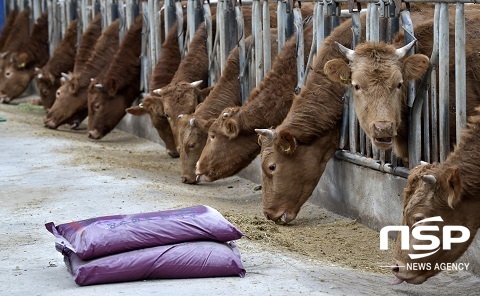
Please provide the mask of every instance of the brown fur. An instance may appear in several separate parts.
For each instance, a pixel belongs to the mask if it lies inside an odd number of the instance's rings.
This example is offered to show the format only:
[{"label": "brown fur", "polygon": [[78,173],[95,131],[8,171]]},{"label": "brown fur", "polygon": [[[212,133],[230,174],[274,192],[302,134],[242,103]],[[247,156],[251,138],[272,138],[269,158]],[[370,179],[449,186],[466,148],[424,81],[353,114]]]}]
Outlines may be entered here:
[{"label": "brown fur", "polygon": [[[228,116],[220,115],[209,129],[209,138],[199,160],[196,175],[203,175],[202,180],[212,181],[234,175],[249,164],[260,152],[260,148],[256,141],[255,128],[265,127],[267,128],[281,123],[292,102],[297,81],[296,66],[296,37],[292,36],[283,47],[281,54],[276,57],[271,70],[260,86],[253,90],[244,106],[224,109],[223,113],[228,113]],[[312,29],[310,25],[304,32],[305,38],[305,61],[307,60],[312,39]]]},{"label": "brown fur", "polygon": [[39,17],[33,27],[32,32],[25,46],[12,53],[5,65],[4,74],[5,78],[0,84],[0,92],[5,103],[7,103],[19,96],[26,90],[33,77],[35,67],[42,67],[48,60],[49,55],[48,36],[48,16],[45,12],[41,17]]},{"label": "brown fur", "polygon": [[[411,227],[418,217],[424,218],[436,216],[441,216],[444,221],[439,227],[441,231],[443,225],[460,225],[466,227],[470,230],[470,237],[466,242],[452,244],[452,250],[440,250],[434,254],[424,258],[415,260],[415,262],[444,263],[454,262],[467,250],[480,226],[480,220],[478,214],[480,207],[480,177],[478,167],[480,160],[480,154],[477,149],[480,144],[480,109],[477,108],[474,116],[469,118],[467,128],[462,131],[460,143],[444,162],[419,166],[411,170],[407,186],[404,191],[404,203],[402,225],[407,225]],[[424,271],[420,270],[407,270],[403,267],[399,267],[394,273],[397,277],[410,283],[419,284],[438,273],[439,270]],[[397,240],[397,247],[395,251],[396,264],[402,266],[412,262],[407,253],[415,253],[414,250],[404,251],[400,249],[401,234]],[[421,179],[426,175],[433,175],[437,181],[432,184]],[[442,231],[435,235],[442,241]],[[410,244],[416,244],[414,238],[410,237]]]},{"label": "brown fur", "polygon": [[95,49],[95,45],[102,34],[101,20],[101,16],[99,13],[91,22],[83,34],[79,43],[76,55],[75,56],[75,63],[73,72],[78,73],[82,72],[88,61]]},{"label": "brown fur", "polygon": [[262,191],[263,211],[267,218],[276,221],[283,218],[283,223],[288,223],[295,219],[303,204],[308,200],[324,171],[328,161],[333,155],[338,146],[340,125],[343,107],[342,97],[345,90],[344,86],[339,82],[333,82],[329,80],[324,72],[324,65],[331,59],[338,58],[343,56],[333,41],[340,39],[348,45],[352,42],[351,21],[347,20],[333,31],[330,36],[326,38],[314,61],[313,67],[306,82],[299,95],[295,96],[293,103],[285,119],[272,133],[270,137],[260,135],[262,170]]},{"label": "brown fur", "polygon": [[0,38],[0,49],[3,53],[5,49],[6,40],[8,39],[8,38],[14,27],[14,23],[16,18],[19,14],[18,9],[15,9],[9,13],[3,27]]},{"label": "brown fur", "polygon": [[[227,107],[241,105],[241,95],[240,82],[238,78],[240,72],[239,63],[238,48],[235,48],[229,55],[224,71],[219,81],[204,102],[197,107],[194,113],[190,115],[186,114],[179,121],[179,145],[182,181],[185,183],[192,183],[196,182],[195,171],[195,166],[206,143],[208,130],[214,119],[220,115],[221,111]],[[272,58],[275,58],[275,54],[278,46],[276,40],[277,38],[276,29],[271,29],[271,46]],[[250,41],[250,37],[246,39],[246,48],[248,48]]]},{"label": "brown fur", "polygon": [[[162,45],[162,50],[152,76],[150,83],[150,94],[156,89],[161,88],[169,84],[176,72],[181,61],[181,55],[178,42],[177,33],[178,25],[175,21],[175,23],[170,30],[165,41]],[[169,123],[167,119],[164,115],[163,106],[159,97],[155,95],[151,95],[144,98],[142,101],[144,107],[135,106],[127,109],[126,112],[136,116],[140,116],[149,114],[152,124],[156,129],[160,137],[164,142],[169,155],[173,157],[178,157],[178,153],[176,147],[172,131]],[[186,29],[186,17],[184,17],[183,28],[184,32]]]},{"label": "brown fur", "polygon": [[102,75],[108,68],[119,45],[119,20],[117,19],[108,26],[96,43],[94,52],[85,66],[82,72],[73,73],[72,80],[65,82],[57,91],[57,95],[55,103],[49,111],[44,119],[45,125],[50,128],[56,128],[60,125],[67,123],[73,124],[76,126],[85,119],[88,114],[87,88],[90,83],[90,79]]},{"label": "brown fur", "polygon": [[[140,93],[140,64],[142,29],[142,15],[139,15],[126,33],[107,71],[101,78],[97,78],[90,84],[88,98],[89,117],[88,122],[89,138],[96,139],[101,139],[113,129],[118,124],[125,114],[125,109],[130,106]],[[93,86],[96,84],[102,84],[104,89],[99,89]]]},{"label": "brown fur", "polygon": [[42,102],[43,107],[47,110],[53,105],[55,98],[55,93],[60,85],[61,72],[67,73],[73,71],[75,54],[76,54],[77,32],[77,20],[74,20],[68,27],[64,37],[63,38],[56,48],[52,56],[44,67],[40,70],[35,72],[35,78]]}]

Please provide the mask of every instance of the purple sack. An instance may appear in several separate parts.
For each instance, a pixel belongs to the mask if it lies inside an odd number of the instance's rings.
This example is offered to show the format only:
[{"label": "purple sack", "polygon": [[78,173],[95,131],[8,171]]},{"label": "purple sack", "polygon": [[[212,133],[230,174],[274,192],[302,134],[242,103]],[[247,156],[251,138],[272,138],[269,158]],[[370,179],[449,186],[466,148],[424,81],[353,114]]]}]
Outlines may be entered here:
[{"label": "purple sack", "polygon": [[244,277],[245,273],[238,249],[233,242],[227,243],[221,243],[209,241],[199,241],[148,248],[112,255],[88,261],[82,261],[74,252],[67,250],[63,252],[68,271],[74,276],[75,282],[79,285],[86,285],[154,279],[188,278],[234,276]]},{"label": "purple sack", "polygon": [[72,250],[81,260],[87,260],[127,251],[197,240],[209,240],[225,242],[241,238],[243,234],[216,210],[210,207],[201,205],[182,209],[126,215],[106,216],[68,223],[55,226],[53,222],[45,224],[47,230],[57,237],[56,248]]}]

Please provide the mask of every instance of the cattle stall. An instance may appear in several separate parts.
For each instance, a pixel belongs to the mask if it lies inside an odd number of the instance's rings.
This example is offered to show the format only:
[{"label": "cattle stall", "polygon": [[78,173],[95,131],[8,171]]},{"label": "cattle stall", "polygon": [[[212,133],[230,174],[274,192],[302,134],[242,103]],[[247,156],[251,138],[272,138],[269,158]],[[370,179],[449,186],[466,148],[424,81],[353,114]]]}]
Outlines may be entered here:
[{"label": "cattle stall", "polygon": [[[151,75],[161,51],[162,38],[159,30],[163,27],[165,35],[175,22],[182,23],[186,14],[187,28],[186,32],[179,26],[178,37],[182,58],[188,53],[191,40],[200,23],[205,21],[207,34],[207,46],[209,61],[209,86],[215,85],[222,73],[228,54],[235,46],[239,47],[241,73],[239,77],[244,102],[252,89],[259,85],[270,69],[272,62],[270,48],[269,4],[276,3],[279,53],[289,36],[296,36],[298,53],[297,79],[296,94],[306,82],[315,54],[322,46],[323,40],[346,18],[352,19],[353,45],[358,44],[363,34],[368,42],[391,42],[400,29],[404,30],[405,44],[415,40],[414,23],[409,9],[411,4],[434,4],[434,45],[427,74],[418,82],[408,81],[408,127],[409,131],[407,167],[390,151],[383,151],[376,148],[358,123],[353,106],[353,96],[350,90],[345,93],[340,145],[309,201],[341,214],[352,217],[377,230],[386,225],[396,225],[401,219],[402,193],[410,169],[422,162],[443,162],[451,150],[449,109],[454,108],[456,116],[456,138],[458,142],[460,130],[466,126],[466,93],[465,14],[466,7],[480,6],[469,0],[403,0],[318,0],[297,2],[293,1],[247,1],[225,0],[211,1],[189,0],[185,1],[165,0],[59,0],[25,1],[6,1],[6,11],[17,8],[32,7],[32,19],[44,11],[49,12],[50,53],[54,50],[70,22],[78,18],[78,37],[97,13],[102,15],[103,28],[120,17],[120,40],[139,13],[143,15],[142,48],[141,60],[142,66],[140,89],[144,94],[148,93]],[[161,142],[147,118],[137,118],[127,115],[118,127],[145,137],[157,142]],[[449,54],[449,9],[453,10],[455,37],[455,106],[449,106]],[[302,26],[313,21],[313,40],[308,61],[304,67]],[[243,6],[252,6],[252,45],[245,48]],[[258,159],[249,167],[240,174],[260,183],[260,168]],[[302,18],[300,5],[313,5],[313,16]],[[212,9],[216,11],[216,32],[212,31]],[[366,16],[366,31],[362,32],[361,17]],[[479,247],[477,238],[475,245],[469,252]],[[407,54],[415,54],[415,46]],[[135,104],[142,102],[140,96]]]}]

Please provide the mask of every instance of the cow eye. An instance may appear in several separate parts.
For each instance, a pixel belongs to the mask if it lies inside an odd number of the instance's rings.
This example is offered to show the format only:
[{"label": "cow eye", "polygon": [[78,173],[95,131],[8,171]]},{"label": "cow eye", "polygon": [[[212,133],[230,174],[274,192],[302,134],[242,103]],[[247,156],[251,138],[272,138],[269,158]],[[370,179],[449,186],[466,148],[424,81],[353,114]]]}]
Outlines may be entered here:
[{"label": "cow eye", "polygon": [[396,87],[399,89],[402,87],[403,83],[404,82],[399,82],[398,86]]},{"label": "cow eye", "polygon": [[98,110],[99,108],[100,110],[101,105],[97,103],[97,104],[94,105],[94,108]]},{"label": "cow eye", "polygon": [[56,94],[57,97],[59,97],[61,93],[59,92],[61,91],[57,91]]},{"label": "cow eye", "polygon": [[165,114],[165,116],[169,121],[171,119],[169,114]]},{"label": "cow eye", "polygon": [[271,163],[271,165],[270,163],[268,167],[269,169],[269,170],[273,172],[273,170],[274,172],[276,168],[276,164],[275,163]]},{"label": "cow eye", "polygon": [[12,73],[8,71],[6,72],[5,73],[5,77],[9,78],[11,74]]},{"label": "cow eye", "polygon": [[354,87],[355,90],[358,91],[360,90],[360,86],[357,84],[355,84]]},{"label": "cow eye", "polygon": [[414,223],[416,223],[426,218],[425,215],[424,215],[420,213],[419,214],[415,214],[413,217]]},{"label": "cow eye", "polygon": [[192,149],[193,148],[195,147],[195,143],[190,143],[189,145],[188,143],[188,148]]},{"label": "cow eye", "polygon": [[210,134],[210,138],[211,140],[215,139],[215,134]]}]

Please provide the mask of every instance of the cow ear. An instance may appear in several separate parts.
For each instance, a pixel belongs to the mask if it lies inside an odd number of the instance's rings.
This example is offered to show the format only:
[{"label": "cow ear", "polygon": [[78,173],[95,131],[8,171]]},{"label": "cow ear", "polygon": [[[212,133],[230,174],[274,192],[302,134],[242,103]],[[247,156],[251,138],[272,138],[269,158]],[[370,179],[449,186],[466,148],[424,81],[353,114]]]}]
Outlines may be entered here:
[{"label": "cow ear", "polygon": [[140,116],[144,115],[148,113],[146,109],[141,105],[137,106],[136,106],[128,108],[125,111],[130,114],[136,116]]},{"label": "cow ear", "polygon": [[324,71],[326,75],[331,81],[335,82],[339,82],[345,84],[350,84],[351,78],[351,70],[349,66],[345,60],[343,59],[337,58],[339,59],[334,59],[327,62],[324,67]]},{"label": "cow ear", "polygon": [[229,119],[224,120],[224,121],[222,124],[224,134],[231,139],[235,138],[238,136],[239,132],[238,124],[236,120],[228,118]]},{"label": "cow ear", "polygon": [[406,58],[403,63],[403,72],[404,80],[406,81],[420,79],[425,73],[428,69],[430,64],[428,57],[422,54],[415,54]]},{"label": "cow ear", "polygon": [[106,90],[107,92],[110,96],[114,96],[117,92],[117,83],[115,79],[116,78],[109,78],[105,83]]},{"label": "cow ear", "polygon": [[288,131],[284,130],[283,130],[278,133],[278,137],[276,139],[275,143],[282,152],[286,154],[292,154],[295,152],[297,145],[295,137]]},{"label": "cow ear", "polygon": [[447,204],[453,209],[461,202],[461,188],[460,170],[457,166],[446,168],[442,175],[446,178],[447,182],[448,190]]},{"label": "cow ear", "polygon": [[71,92],[75,94],[76,93],[78,88],[77,81],[76,79],[71,79],[69,82],[69,89]]},{"label": "cow ear", "polygon": [[29,63],[30,59],[27,53],[23,53],[23,52],[18,54],[14,56],[15,65],[18,69],[22,69],[26,68],[27,64]]}]

